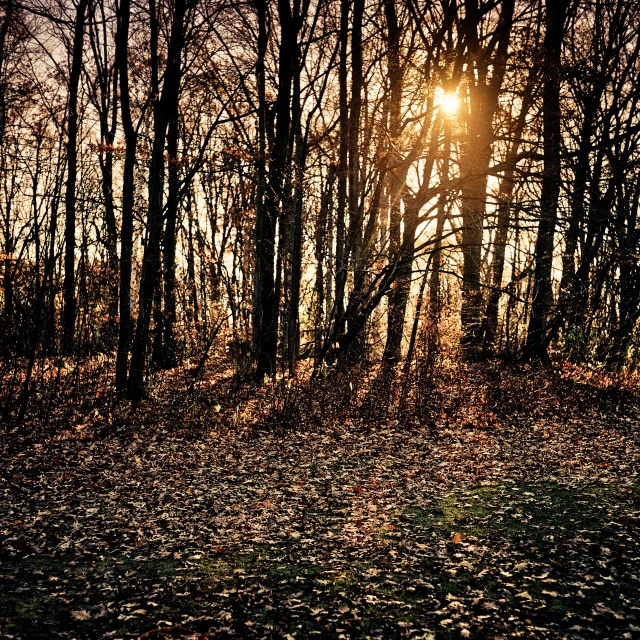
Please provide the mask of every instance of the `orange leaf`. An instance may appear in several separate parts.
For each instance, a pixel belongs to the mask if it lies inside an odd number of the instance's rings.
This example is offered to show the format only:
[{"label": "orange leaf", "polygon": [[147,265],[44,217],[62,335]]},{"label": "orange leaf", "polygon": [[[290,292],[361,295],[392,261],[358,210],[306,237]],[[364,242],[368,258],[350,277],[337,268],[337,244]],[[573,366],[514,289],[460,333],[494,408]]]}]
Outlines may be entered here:
[{"label": "orange leaf", "polygon": [[455,533],[452,538],[452,542],[454,545],[461,544],[462,540],[462,537],[460,533]]}]

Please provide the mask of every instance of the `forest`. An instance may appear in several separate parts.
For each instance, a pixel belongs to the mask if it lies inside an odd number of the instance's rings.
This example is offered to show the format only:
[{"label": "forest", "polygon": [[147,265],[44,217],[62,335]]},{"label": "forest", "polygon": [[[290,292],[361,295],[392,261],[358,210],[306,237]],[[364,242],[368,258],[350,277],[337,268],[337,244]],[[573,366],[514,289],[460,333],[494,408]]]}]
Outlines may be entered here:
[{"label": "forest", "polygon": [[0,0],[0,639],[99,638],[629,638],[640,637],[640,219],[640,0]]}]

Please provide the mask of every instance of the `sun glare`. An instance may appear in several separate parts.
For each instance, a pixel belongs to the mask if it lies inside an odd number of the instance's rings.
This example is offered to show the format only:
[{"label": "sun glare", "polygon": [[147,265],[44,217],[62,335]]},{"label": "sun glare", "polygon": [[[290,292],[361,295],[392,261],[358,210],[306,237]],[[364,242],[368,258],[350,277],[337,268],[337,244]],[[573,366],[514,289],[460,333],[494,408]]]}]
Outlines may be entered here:
[{"label": "sun glare", "polygon": [[459,99],[457,95],[453,93],[445,93],[442,98],[440,106],[446,115],[452,115],[456,113],[459,107]]}]

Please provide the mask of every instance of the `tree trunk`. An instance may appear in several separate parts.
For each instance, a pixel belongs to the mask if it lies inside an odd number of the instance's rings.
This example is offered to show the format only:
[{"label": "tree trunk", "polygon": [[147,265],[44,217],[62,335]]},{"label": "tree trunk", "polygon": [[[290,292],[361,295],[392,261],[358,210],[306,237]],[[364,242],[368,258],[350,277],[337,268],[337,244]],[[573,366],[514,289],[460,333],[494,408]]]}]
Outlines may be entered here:
[{"label": "tree trunk", "polygon": [[501,180],[498,192],[497,225],[493,246],[493,252],[491,268],[491,288],[483,325],[483,350],[485,354],[495,348],[495,341],[498,324],[498,315],[500,298],[502,293],[502,284],[508,235],[511,222],[511,214],[513,197],[516,184],[516,164],[527,116],[533,102],[533,90],[534,82],[538,75],[537,70],[531,69],[523,94],[523,103],[513,133],[513,138],[506,159],[507,168]]},{"label": "tree trunk", "polygon": [[269,231],[265,201],[267,184],[266,161],[266,139],[267,115],[265,73],[265,58],[268,44],[267,25],[267,0],[254,0],[258,18],[258,45],[256,70],[258,94],[258,145],[256,206],[256,216],[254,233],[255,247],[255,263],[253,281],[252,339],[254,350],[258,354],[259,368],[264,369],[260,374],[262,376],[271,370],[270,358],[265,364],[265,356],[261,356],[261,349],[266,340],[265,334],[266,330],[262,304],[267,295],[265,288],[269,287],[270,271],[272,280],[273,260],[272,247],[268,246],[267,236]]},{"label": "tree trunk", "polygon": [[76,215],[75,207],[77,172],[78,99],[78,91],[82,65],[85,15],[89,0],[80,0],[76,10],[74,29],[73,47],[68,91],[67,128],[67,177],[65,197],[65,248],[63,297],[64,301],[62,350],[67,356],[73,352],[76,317],[75,276],[75,249]]},{"label": "tree trunk", "polygon": [[105,28],[102,43],[98,34],[98,25],[105,23],[105,12],[104,1],[97,6],[101,13],[90,23],[89,38],[97,73],[96,83],[100,94],[94,97],[94,104],[98,112],[100,132],[100,146],[98,154],[102,180],[102,193],[104,201],[104,218],[106,230],[106,236],[103,242],[107,254],[106,267],[106,274],[108,294],[107,311],[107,340],[111,348],[118,314],[118,259],[117,246],[118,236],[113,189],[114,142],[116,133],[118,116],[118,104],[117,100],[118,76],[117,53],[115,66],[110,70]]},{"label": "tree trunk", "polygon": [[299,67],[294,82],[294,103],[295,115],[293,124],[295,149],[293,170],[294,174],[293,208],[292,212],[290,268],[290,291],[287,324],[287,350],[288,366],[290,375],[295,375],[300,345],[300,297],[302,270],[302,237],[304,185],[304,178],[307,155],[307,139],[302,135],[300,105],[300,76]]},{"label": "tree trunk", "polygon": [[[387,194],[389,210],[389,242],[390,262],[398,261],[401,242],[401,225],[402,219],[400,203],[405,187],[405,177],[398,169],[401,165],[401,154],[397,151],[400,132],[400,115],[402,95],[402,72],[400,62],[400,31],[398,23],[395,0],[385,0],[384,7],[388,33],[388,46],[387,53],[388,67],[389,103],[388,112],[389,124],[388,128],[391,144],[389,145],[390,163],[393,168],[387,175]],[[401,308],[403,296],[395,295],[400,284],[399,280],[388,298],[387,339],[383,356],[384,361],[391,364],[399,361],[401,354],[401,348],[404,320],[404,308]]]},{"label": "tree trunk", "polygon": [[[361,260],[363,215],[360,206],[360,161],[361,157],[360,145],[361,116],[363,100],[363,69],[362,36],[364,9],[364,0],[354,0],[351,46],[351,98],[348,125],[348,180],[347,203],[349,219],[345,256],[346,263],[353,273],[354,285],[350,295],[358,306],[362,293],[359,283],[364,284],[364,272]],[[348,323],[355,322],[357,339],[350,345],[350,358],[360,359],[363,354],[364,346],[357,318],[347,317]]]},{"label": "tree trunk", "polygon": [[320,367],[321,361],[322,345],[325,337],[323,329],[324,309],[325,301],[330,297],[325,291],[324,262],[327,250],[331,245],[328,238],[327,229],[329,224],[332,198],[336,176],[336,169],[332,165],[328,170],[325,189],[322,194],[319,212],[316,221],[315,244],[314,250],[316,263],[315,282],[315,309],[314,326],[315,332],[314,337],[315,341],[314,352],[314,368]]},{"label": "tree trunk", "polygon": [[[461,344],[465,357],[473,359],[479,355],[482,341],[483,294],[481,287],[481,267],[487,192],[487,178],[491,160],[494,137],[493,120],[497,107],[508,56],[514,7],[514,0],[502,1],[500,19],[494,35],[497,41],[496,52],[492,58],[483,50],[478,34],[478,29],[482,22],[482,12],[478,9],[477,2],[466,0],[465,5],[467,10],[464,43],[472,59],[467,73],[469,82],[469,107],[466,138],[463,145],[460,163],[463,185],[461,190],[462,244],[463,263],[461,320],[462,330]],[[488,73],[489,62],[493,68],[490,79]]]},{"label": "tree trunk", "polygon": [[190,203],[187,214],[188,218],[187,243],[187,281],[189,293],[189,303],[187,312],[189,320],[193,321],[194,327],[196,331],[200,331],[200,321],[195,270],[195,261],[194,238],[193,228],[194,216]]},{"label": "tree trunk", "polygon": [[434,249],[432,254],[431,275],[429,281],[429,321],[434,330],[429,335],[429,357],[433,356],[436,350],[437,329],[439,324],[442,308],[441,278],[442,260],[442,237],[448,209],[448,189],[450,166],[451,144],[451,122],[447,119],[444,124],[444,139],[443,144],[444,148],[441,173],[441,192],[439,196]]},{"label": "tree trunk", "polygon": [[546,31],[544,41],[543,102],[544,163],[540,209],[540,219],[535,249],[534,284],[532,305],[524,357],[531,358],[545,357],[546,353],[545,341],[548,316],[553,302],[552,279],[552,271],[554,240],[560,184],[561,111],[560,102],[560,72],[562,44],[565,30],[564,26],[567,12],[571,0],[547,0],[545,19]]},{"label": "tree trunk", "polygon": [[405,204],[403,241],[397,255],[395,269],[395,281],[391,289],[389,296],[388,325],[387,341],[385,346],[384,361],[391,363],[400,361],[402,340],[407,306],[411,287],[415,246],[415,235],[419,220],[419,212],[418,203],[409,199]]},{"label": "tree trunk", "polygon": [[[4,230],[5,239],[4,250],[4,267],[3,284],[4,296],[3,319],[4,327],[0,339],[5,341],[6,346],[10,344],[13,331],[14,303],[14,293],[12,267],[12,259],[14,248],[14,240],[11,227],[12,200],[10,197],[5,206],[4,215],[5,219]],[[6,84],[4,80],[4,70],[6,55],[6,38],[13,16],[14,5],[12,0],[9,1],[5,8],[5,13],[0,30],[0,150],[2,150],[6,126]],[[6,170],[4,165],[1,170]],[[39,159],[39,152],[36,158]]]},{"label": "tree trunk", "polygon": [[349,10],[350,4],[349,0],[341,0],[339,71],[339,140],[337,184],[336,228],[335,294],[332,318],[333,323],[341,323],[344,315],[344,304],[347,275],[346,250],[346,217],[347,195],[349,111],[347,82],[348,76]]},{"label": "tree trunk", "polygon": [[174,13],[170,40],[167,55],[167,64],[161,96],[156,106],[154,116],[154,135],[149,176],[147,226],[147,241],[144,254],[139,294],[138,318],[132,347],[131,364],[129,379],[129,392],[134,403],[139,402],[144,393],[144,369],[154,295],[159,278],[163,221],[164,153],[168,126],[176,110],[179,96],[181,69],[181,58],[184,41],[184,22],[186,11],[186,0],[177,0]]},{"label": "tree trunk", "polygon": [[137,141],[137,134],[132,121],[129,88],[128,55],[128,46],[130,15],[130,0],[121,0],[116,45],[116,62],[119,71],[121,116],[125,140],[125,156],[123,170],[122,189],[121,255],[120,256],[119,321],[118,348],[116,362],[116,388],[119,393],[125,391],[127,384],[128,362],[132,326],[131,317],[131,284],[133,241],[133,214],[135,198],[135,188],[134,177]]},{"label": "tree trunk", "polygon": [[[268,185],[262,201],[257,203],[255,236],[256,250],[254,281],[254,347],[257,352],[256,376],[259,380],[266,375],[273,376],[276,370],[279,301],[275,283],[274,267],[276,228],[282,201],[287,160],[289,154],[291,111],[290,106],[292,82],[297,60],[296,30],[288,0],[277,0],[281,34],[279,54],[278,91],[275,107],[276,125],[275,135],[270,155]],[[259,16],[259,57],[261,49],[263,30],[266,30],[266,3],[262,0],[255,1]],[[266,108],[262,97],[261,112]]]},{"label": "tree trunk", "polygon": [[4,67],[7,54],[6,47],[6,37],[13,18],[14,6],[13,0],[9,0],[5,6],[5,13],[2,25],[0,25],[0,148],[3,143],[6,126],[6,85],[4,81]]},{"label": "tree trunk", "polygon": [[177,359],[176,354],[175,332],[176,312],[175,284],[176,272],[176,236],[179,205],[179,186],[178,139],[178,114],[176,101],[174,117],[169,126],[167,149],[168,153],[168,177],[169,187],[164,242],[164,263],[163,267],[164,285],[164,302],[163,353],[159,359],[162,366],[168,368],[176,366]]},{"label": "tree trunk", "polygon": [[419,190],[416,196],[403,198],[405,207],[403,218],[404,227],[401,245],[396,253],[392,255],[390,264],[395,280],[389,294],[388,325],[388,331],[383,358],[387,362],[396,362],[400,360],[402,342],[407,305],[410,293],[415,249],[415,236],[420,220],[419,213],[428,200],[428,177],[432,173],[440,143],[440,134],[443,122],[442,114],[438,114],[434,120],[431,129],[431,137],[428,154],[425,163],[423,188]]}]

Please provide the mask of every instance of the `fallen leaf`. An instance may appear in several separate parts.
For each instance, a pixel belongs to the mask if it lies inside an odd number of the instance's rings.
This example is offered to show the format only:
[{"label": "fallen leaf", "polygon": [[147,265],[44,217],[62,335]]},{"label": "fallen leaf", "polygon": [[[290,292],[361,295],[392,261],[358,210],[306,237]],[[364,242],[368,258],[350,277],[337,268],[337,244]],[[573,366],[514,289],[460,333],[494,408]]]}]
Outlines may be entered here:
[{"label": "fallen leaf", "polygon": [[87,620],[91,619],[91,613],[85,610],[76,610],[71,612],[71,616],[76,620]]}]

